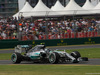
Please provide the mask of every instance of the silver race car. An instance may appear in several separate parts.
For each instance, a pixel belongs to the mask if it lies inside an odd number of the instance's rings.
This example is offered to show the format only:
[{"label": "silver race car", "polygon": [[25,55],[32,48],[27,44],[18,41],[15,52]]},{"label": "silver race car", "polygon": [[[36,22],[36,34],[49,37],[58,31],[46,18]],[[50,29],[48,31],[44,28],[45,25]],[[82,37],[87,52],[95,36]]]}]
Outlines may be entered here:
[{"label": "silver race car", "polygon": [[[74,51],[70,53],[70,54],[64,51],[56,50],[51,50],[45,47],[45,45],[37,45],[34,47],[33,47],[30,45],[17,45],[15,48],[15,52],[12,54],[11,59],[13,63],[21,63],[21,61],[30,61],[42,63],[49,63],[54,64],[68,62],[77,63],[81,61],[88,61],[88,58],[86,57],[81,57],[80,53],[78,51]],[[24,51],[26,52],[23,52]]]}]

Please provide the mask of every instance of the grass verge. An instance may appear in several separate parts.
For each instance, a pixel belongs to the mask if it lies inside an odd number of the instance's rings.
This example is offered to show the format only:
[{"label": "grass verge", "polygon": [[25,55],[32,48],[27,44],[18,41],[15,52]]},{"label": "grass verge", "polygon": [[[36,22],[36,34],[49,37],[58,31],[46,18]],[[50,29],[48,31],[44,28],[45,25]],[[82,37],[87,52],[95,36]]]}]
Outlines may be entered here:
[{"label": "grass verge", "polygon": [[4,54],[0,53],[0,60],[10,60],[11,58],[12,53],[2,53]]},{"label": "grass verge", "polygon": [[72,66],[70,65],[0,65],[0,75],[85,75],[92,74],[92,75],[96,74],[100,74],[100,66],[85,66],[75,65],[77,66],[73,65]]},{"label": "grass verge", "polygon": [[1,50],[14,50],[14,48],[10,49],[12,48],[8,49],[0,49]]},{"label": "grass verge", "polygon": [[66,52],[71,53],[73,51],[79,51],[82,57],[95,58],[100,58],[100,48],[89,48],[85,49],[78,49],[70,50],[66,50]]}]

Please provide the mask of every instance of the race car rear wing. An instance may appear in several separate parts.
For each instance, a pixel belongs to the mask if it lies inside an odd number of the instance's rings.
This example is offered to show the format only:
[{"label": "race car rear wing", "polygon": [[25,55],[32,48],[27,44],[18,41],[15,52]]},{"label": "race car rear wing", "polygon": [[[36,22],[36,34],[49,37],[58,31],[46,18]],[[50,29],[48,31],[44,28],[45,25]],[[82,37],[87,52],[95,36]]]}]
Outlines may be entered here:
[{"label": "race car rear wing", "polygon": [[19,45],[23,48],[28,48],[30,46],[28,45]]},{"label": "race car rear wing", "polygon": [[25,51],[29,49],[31,47],[28,45],[17,45],[15,48],[15,52],[20,53],[22,53],[22,50],[26,50]]}]

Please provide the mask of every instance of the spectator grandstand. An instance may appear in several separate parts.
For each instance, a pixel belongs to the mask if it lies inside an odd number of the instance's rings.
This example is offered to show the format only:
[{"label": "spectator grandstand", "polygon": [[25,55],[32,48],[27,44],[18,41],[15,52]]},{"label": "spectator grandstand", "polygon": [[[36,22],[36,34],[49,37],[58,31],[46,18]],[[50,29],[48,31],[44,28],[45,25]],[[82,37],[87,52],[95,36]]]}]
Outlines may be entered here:
[{"label": "spectator grandstand", "polygon": [[[72,19],[60,20],[61,21],[55,20],[47,20],[49,21],[40,20],[30,21],[32,20],[21,18],[23,19],[17,20],[15,17],[15,19],[11,17],[12,18],[6,18],[8,19],[2,18],[0,18],[0,39],[18,39],[19,35],[19,30],[21,33],[21,39],[24,40],[43,40],[47,39],[46,36],[49,36],[48,37],[48,39],[58,39],[75,38],[79,38],[92,37],[98,37],[99,35],[99,26],[100,20],[94,19],[83,19],[85,18],[81,19],[71,20]],[[46,29],[46,25],[48,28],[48,35],[47,35],[46,35],[45,31]],[[19,23],[23,24],[21,25],[23,26],[19,26]]]}]

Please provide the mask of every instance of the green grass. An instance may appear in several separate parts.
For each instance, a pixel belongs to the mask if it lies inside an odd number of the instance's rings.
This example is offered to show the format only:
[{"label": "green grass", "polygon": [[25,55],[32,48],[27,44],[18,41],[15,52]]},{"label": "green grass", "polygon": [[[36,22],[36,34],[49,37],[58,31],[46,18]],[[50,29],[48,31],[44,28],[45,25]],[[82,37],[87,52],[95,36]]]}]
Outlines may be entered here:
[{"label": "green grass", "polygon": [[[100,58],[100,48],[90,48],[86,49],[78,49],[70,50],[66,50],[66,52],[71,53],[73,51],[79,51],[82,57],[95,58]],[[0,54],[0,60],[10,60],[12,53],[2,53],[4,54]]]},{"label": "green grass", "polygon": [[8,49],[0,49],[1,50],[14,50],[14,48],[10,48]]},{"label": "green grass", "polygon": [[0,65],[0,75],[88,75],[88,73],[95,73],[93,75],[98,73],[99,75],[100,73],[100,66],[89,66],[83,65],[85,66],[75,65],[77,66],[73,65]]},{"label": "green grass", "polygon": [[79,51],[82,57],[95,58],[100,58],[100,48],[89,48],[85,49],[78,49],[70,50],[66,50],[66,52],[71,53],[73,51]]},{"label": "green grass", "polygon": [[10,60],[11,58],[12,53],[5,53],[1,54],[0,52],[0,60]]}]

